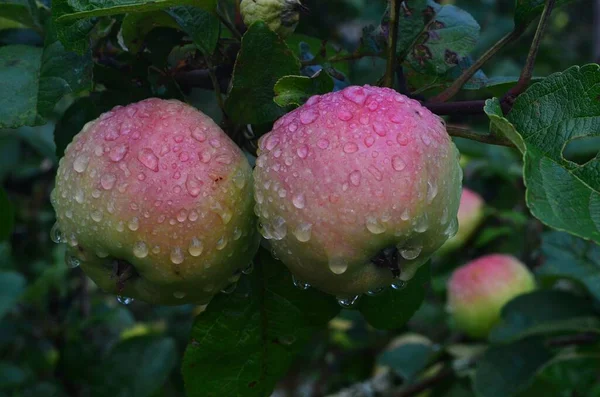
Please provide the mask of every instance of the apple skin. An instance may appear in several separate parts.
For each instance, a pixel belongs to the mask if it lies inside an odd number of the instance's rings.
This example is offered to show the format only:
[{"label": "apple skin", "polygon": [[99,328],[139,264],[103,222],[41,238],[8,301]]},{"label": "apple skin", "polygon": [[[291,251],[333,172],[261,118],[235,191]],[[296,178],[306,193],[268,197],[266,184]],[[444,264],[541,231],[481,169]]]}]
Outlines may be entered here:
[{"label": "apple skin", "polygon": [[388,286],[399,280],[410,280],[418,268],[456,231],[462,174],[458,161],[458,152],[447,133],[443,120],[415,101],[386,88],[352,86],[341,91],[310,98],[307,103],[278,120],[270,133],[263,136],[259,143],[259,154],[254,172],[256,212],[260,219],[262,235],[269,240],[274,252],[299,280],[338,297],[350,297]]},{"label": "apple skin", "polygon": [[484,213],[485,203],[482,197],[475,192],[467,188],[463,188],[458,213],[458,230],[455,236],[448,239],[436,254],[439,255],[445,255],[461,248],[468,241],[484,219],[485,215]]},{"label": "apple skin", "polygon": [[81,265],[86,274],[105,291],[157,304],[173,305],[187,303],[203,304],[232,281],[235,273],[249,263],[257,249],[260,239],[252,209],[254,204],[251,168],[244,154],[210,118],[194,108],[178,101],[152,98],[123,107],[117,107],[87,124],[68,146],[60,162],[51,199],[57,215],[57,223],[54,233],[68,248],[68,262]]},{"label": "apple skin", "polygon": [[453,321],[457,328],[473,338],[486,338],[491,329],[500,319],[501,309],[506,303],[519,295],[535,290],[535,279],[527,267],[513,256],[498,254],[491,254],[476,259],[456,269],[449,280],[447,293],[448,303],[448,310]]}]

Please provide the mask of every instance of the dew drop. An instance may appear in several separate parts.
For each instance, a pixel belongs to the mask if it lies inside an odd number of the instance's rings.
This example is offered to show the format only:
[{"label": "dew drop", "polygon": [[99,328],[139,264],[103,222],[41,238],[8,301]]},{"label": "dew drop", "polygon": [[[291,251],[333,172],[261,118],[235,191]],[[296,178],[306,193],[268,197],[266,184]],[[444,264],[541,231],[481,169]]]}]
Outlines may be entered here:
[{"label": "dew drop", "polygon": [[122,160],[124,158],[128,151],[128,147],[127,145],[123,143],[124,144],[120,144],[113,146],[109,153],[109,159],[114,162],[118,162]]},{"label": "dew drop", "polygon": [[221,291],[222,293],[226,294],[230,294],[234,292],[237,287],[237,282],[233,282],[224,287]]},{"label": "dew drop", "polygon": [[400,144],[402,146],[406,146],[409,142],[408,136],[405,133],[401,132],[397,134],[396,139],[399,145]]},{"label": "dew drop", "polygon": [[203,244],[198,238],[194,237],[193,237],[188,247],[188,252],[189,252],[191,256],[196,257],[200,256],[202,254],[203,250]]},{"label": "dew drop", "polygon": [[95,253],[98,258],[105,258],[109,256],[109,253],[103,249],[101,248],[99,248]]},{"label": "dew drop", "polygon": [[71,254],[67,253],[65,256],[65,261],[66,265],[70,268],[77,268],[81,263],[80,259],[76,257]]},{"label": "dew drop", "polygon": [[345,273],[348,268],[348,264],[344,259],[340,258],[333,258],[329,261],[328,266],[331,272],[338,275]]},{"label": "dew drop", "polygon": [[187,218],[187,211],[186,211],[183,209],[179,211],[176,217],[177,217],[177,219],[180,223],[184,222]]},{"label": "dew drop", "polygon": [[412,260],[418,257],[421,252],[422,248],[417,246],[418,247],[408,248],[402,248],[400,251],[401,256],[405,259],[408,260]]},{"label": "dew drop", "polygon": [[139,226],[139,220],[137,217],[133,217],[129,223],[128,222],[128,227],[131,231],[135,231],[138,230]]},{"label": "dew drop", "polygon": [[102,175],[100,182],[103,189],[108,190],[112,189],[113,188],[116,181],[116,177],[115,175],[111,173],[107,173],[107,174]]},{"label": "dew drop", "polygon": [[191,196],[196,197],[200,194],[201,190],[202,182],[197,180],[195,177],[190,174],[188,174],[185,185],[188,192]]},{"label": "dew drop", "polygon": [[428,180],[427,184],[428,188],[427,193],[427,202],[430,203],[434,200],[438,193],[438,188],[436,183]]},{"label": "dew drop", "polygon": [[405,169],[406,165],[406,163],[399,157],[401,156],[394,156],[392,159],[392,165],[393,169],[397,171],[401,171]]},{"label": "dew drop", "polygon": [[320,149],[324,149],[323,150],[328,148],[330,143],[329,140],[323,138],[318,140],[317,145]]},{"label": "dew drop", "polygon": [[303,193],[299,193],[293,197],[292,201],[294,206],[299,209],[303,209],[304,208],[306,203],[305,201],[305,197]]},{"label": "dew drop", "polygon": [[65,239],[63,234],[59,227],[58,223],[55,223],[52,227],[50,231],[50,237],[53,242],[58,244],[61,243],[65,242]]},{"label": "dew drop", "polygon": [[226,247],[228,242],[226,237],[222,236],[217,242],[215,248],[220,251],[221,250],[222,250]]},{"label": "dew drop", "polygon": [[344,308],[350,308],[354,306],[357,302],[359,298],[359,294],[354,296],[348,297],[338,297],[336,298],[339,305]]},{"label": "dew drop", "polygon": [[182,299],[186,296],[185,292],[179,291],[177,291],[173,293],[173,296],[177,299]]},{"label": "dew drop", "polygon": [[368,216],[366,219],[366,223],[365,223],[368,230],[373,234],[380,234],[385,232],[386,228],[377,218],[372,216]]},{"label": "dew drop", "polygon": [[221,147],[221,143],[219,139],[215,138],[213,138],[209,140],[209,143],[212,147],[217,148]]},{"label": "dew drop", "polygon": [[206,164],[210,162],[212,156],[209,150],[207,149],[208,150],[203,150],[203,151],[199,153],[199,158],[201,162]]},{"label": "dew drop", "polygon": [[317,111],[313,109],[308,109],[301,112],[299,118],[301,123],[305,125],[311,124],[311,123],[315,121],[318,117],[319,116]]},{"label": "dew drop", "polygon": [[370,296],[375,296],[381,293],[384,289],[383,287],[379,287],[381,288],[377,288],[367,291],[367,295]]},{"label": "dew drop", "polygon": [[347,121],[351,120],[353,116],[351,112],[346,110],[341,110],[337,112],[337,118],[343,121]]},{"label": "dew drop", "polygon": [[236,227],[233,232],[233,240],[237,240],[242,236],[242,232],[240,228]]},{"label": "dew drop", "polygon": [[189,212],[188,219],[189,220],[193,222],[197,221],[199,217],[198,213],[195,211],[193,210]]},{"label": "dew drop", "polygon": [[127,297],[119,295],[116,298],[119,303],[123,305],[129,305],[134,302],[134,298]]},{"label": "dew drop", "polygon": [[375,121],[372,126],[373,129],[377,135],[382,136],[382,137],[386,135],[387,132],[385,126],[381,122]]},{"label": "dew drop", "polygon": [[362,175],[360,171],[358,170],[354,170],[349,174],[350,183],[355,186],[359,186],[361,182]]},{"label": "dew drop", "polygon": [[415,227],[415,231],[418,233],[424,233],[428,228],[428,219],[427,215],[424,214],[420,217],[419,217],[416,223]]},{"label": "dew drop", "polygon": [[292,133],[296,131],[298,127],[299,126],[295,123],[291,123],[288,127],[289,132],[293,132]]},{"label": "dew drop", "polygon": [[84,201],[84,194],[82,189],[80,188],[78,188],[75,193],[75,195],[74,197],[76,202],[80,204],[82,204]]},{"label": "dew drop", "polygon": [[364,142],[367,147],[371,147],[374,143],[375,141],[374,137],[370,136],[367,136],[364,140]]},{"label": "dew drop", "polygon": [[367,104],[367,108],[372,111],[378,110],[379,104],[376,100],[372,100]]},{"label": "dew drop", "polygon": [[396,124],[401,124],[404,120],[401,114],[397,113],[393,112],[395,113],[390,113],[388,116],[389,120]]},{"label": "dew drop", "polygon": [[246,275],[247,275],[251,274],[254,268],[254,263],[251,261],[242,269],[242,273]]},{"label": "dew drop", "polygon": [[184,260],[184,255],[182,249],[178,247],[176,247],[171,250],[170,255],[170,259],[172,263],[177,265],[182,263]]},{"label": "dew drop", "polygon": [[206,141],[207,137],[205,133],[200,127],[196,127],[191,131],[192,138],[199,142],[203,142]]},{"label": "dew drop", "polygon": [[189,155],[188,153],[184,151],[179,154],[179,160],[182,162],[187,162],[189,159]]},{"label": "dew drop", "polygon": [[82,154],[78,156],[77,156],[75,160],[74,159],[73,167],[76,172],[81,173],[85,171],[88,165],[89,161],[89,156],[85,155],[86,154]]},{"label": "dew drop", "polygon": [[140,162],[147,168],[157,173],[159,169],[158,164],[158,158],[150,148],[145,148],[140,150],[137,157]]},{"label": "dew drop", "polygon": [[402,280],[396,280],[391,284],[391,288],[395,290],[401,290],[405,288],[407,284],[406,281]]},{"label": "dew drop", "polygon": [[99,210],[94,210],[93,212],[92,210],[90,217],[91,215],[92,220],[96,221],[94,222],[99,222],[102,220],[103,216],[102,212]]},{"label": "dew drop", "polygon": [[296,276],[292,275],[292,280],[295,287],[301,289],[301,290],[305,290],[309,289],[311,285],[309,283],[299,280]]},{"label": "dew drop", "polygon": [[382,173],[376,166],[372,165],[370,166],[369,166],[367,170],[377,181],[381,181],[383,179],[383,175]]},{"label": "dew drop", "polygon": [[232,159],[230,155],[228,154],[221,154],[215,158],[215,161],[221,164],[223,164],[227,165],[232,163]]},{"label": "dew drop", "polygon": [[297,240],[301,242],[306,242],[310,240],[311,236],[312,228],[312,224],[308,223],[301,223],[294,229],[293,233]]},{"label": "dew drop", "polygon": [[147,256],[149,251],[148,248],[147,244],[142,241],[139,241],[134,244],[133,249],[133,253],[136,257],[141,258],[143,258]]},{"label": "dew drop", "polygon": [[421,139],[423,143],[427,146],[429,146],[431,143],[431,139],[428,134],[425,133],[421,135]]},{"label": "dew drop", "polygon": [[274,218],[273,221],[270,226],[270,230],[272,238],[272,239],[277,240],[282,240],[287,234],[287,228],[285,220],[283,218],[278,216],[278,217]]},{"label": "dew drop", "polygon": [[354,153],[358,151],[358,146],[353,142],[349,142],[344,145],[343,150],[344,152],[349,154]]},{"label": "dew drop", "polygon": [[300,157],[301,159],[305,159],[308,155],[309,150],[307,145],[300,145],[302,146],[298,147],[296,152],[299,158]]}]

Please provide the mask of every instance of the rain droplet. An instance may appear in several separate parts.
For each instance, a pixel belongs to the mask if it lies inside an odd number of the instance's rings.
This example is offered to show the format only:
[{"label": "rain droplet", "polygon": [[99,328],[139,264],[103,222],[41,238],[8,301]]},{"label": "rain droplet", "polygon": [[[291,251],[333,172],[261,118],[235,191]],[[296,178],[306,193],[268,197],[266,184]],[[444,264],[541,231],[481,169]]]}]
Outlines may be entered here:
[{"label": "rain droplet", "polygon": [[125,305],[129,305],[134,302],[134,298],[127,297],[119,295],[116,298],[119,303]]},{"label": "rain droplet", "polygon": [[293,197],[292,201],[294,206],[299,209],[303,209],[305,206],[305,197],[303,193],[299,193]]},{"label": "rain droplet", "polygon": [[301,123],[305,125],[310,124],[315,121],[318,117],[319,115],[317,111],[313,109],[308,109],[301,112],[299,118]]},{"label": "rain droplet", "polygon": [[135,231],[138,230],[139,226],[139,220],[137,217],[133,217],[129,223],[128,222],[128,227],[131,231]]},{"label": "rain droplet", "polygon": [[242,271],[243,274],[247,275],[251,274],[254,268],[254,265],[252,261],[246,265],[247,266],[243,268]]},{"label": "rain droplet", "polygon": [[113,188],[116,181],[116,177],[115,175],[111,173],[107,173],[107,174],[102,175],[100,182],[103,189],[108,190],[112,189]]},{"label": "rain droplet", "polygon": [[154,172],[158,172],[159,169],[158,164],[159,159],[150,148],[143,148],[138,154],[138,160],[147,168],[154,171]]},{"label": "rain droplet", "polygon": [[285,220],[281,217],[279,217],[279,216],[275,218],[270,226],[271,235],[274,240],[282,240],[287,234],[287,228]]},{"label": "rain droplet", "polygon": [[187,162],[189,159],[189,155],[188,153],[184,151],[179,154],[179,160],[182,162]]},{"label": "rain droplet", "polygon": [[240,228],[236,227],[234,230],[233,235],[233,240],[237,240],[242,236],[242,232]]},{"label": "rain droplet", "polygon": [[436,183],[428,180],[427,184],[428,188],[427,193],[427,202],[430,203],[434,200],[437,195],[438,191],[438,188]]},{"label": "rain droplet", "polygon": [[421,135],[421,139],[426,146],[429,146],[431,143],[431,139],[428,134],[425,133]]},{"label": "rain droplet", "polygon": [[374,176],[377,181],[381,181],[383,179],[383,175],[382,173],[376,166],[372,165],[368,167],[368,169],[369,173]]},{"label": "rain droplet", "polygon": [[64,236],[62,232],[59,228],[59,227],[58,223],[55,223],[52,227],[50,231],[50,237],[53,242],[58,244],[61,243],[65,242]]},{"label": "rain droplet", "polygon": [[180,143],[183,142],[184,138],[183,135],[179,134],[178,134],[173,137],[175,138],[173,138],[176,143]]},{"label": "rain droplet", "polygon": [[222,289],[221,292],[225,294],[230,294],[234,292],[237,287],[237,282],[235,282],[229,284]]},{"label": "rain droplet", "polygon": [[339,305],[344,308],[350,308],[354,306],[357,302],[359,298],[359,294],[354,296],[348,297],[338,297],[336,298]]},{"label": "rain droplet", "polygon": [[217,242],[215,248],[218,250],[222,250],[226,247],[228,242],[226,237],[222,236]]},{"label": "rain droplet", "polygon": [[381,293],[384,289],[383,287],[379,287],[381,288],[377,288],[367,291],[367,295],[370,296],[375,296]]},{"label": "rain droplet", "polygon": [[343,121],[347,121],[351,120],[353,116],[351,112],[346,110],[341,110],[337,112],[337,116],[339,119]]},{"label": "rain droplet", "polygon": [[289,132],[293,132],[292,133],[296,131],[298,127],[299,126],[295,123],[291,123],[288,127]]},{"label": "rain droplet", "polygon": [[415,227],[415,231],[418,233],[424,233],[428,228],[428,218],[426,214],[424,214],[420,217],[419,217],[416,223]]},{"label": "rain droplet", "polygon": [[349,174],[350,183],[355,186],[359,186],[361,182],[362,175],[360,171],[358,170],[354,170]]},{"label": "rain droplet", "polygon": [[364,142],[367,147],[371,147],[374,143],[375,141],[374,137],[370,136],[367,136],[364,140]]},{"label": "rain droplet", "polygon": [[78,188],[76,192],[74,197],[76,202],[80,204],[82,204],[84,201],[84,194],[82,189],[80,188]]},{"label": "rain droplet", "polygon": [[366,219],[366,226],[369,231],[370,232],[374,234],[380,234],[385,232],[386,228],[377,218],[372,216],[368,216]]},{"label": "rain droplet", "polygon": [[399,157],[401,156],[394,156],[392,159],[392,165],[393,169],[397,171],[401,171],[405,169],[406,165],[406,163]]},{"label": "rain droplet", "polygon": [[89,157],[85,154],[80,154],[82,155],[77,156],[75,160],[74,159],[73,167],[76,172],[81,173],[85,171],[88,165],[89,161]]},{"label": "rain droplet", "polygon": [[103,249],[102,248],[98,248],[95,253],[98,258],[104,258],[108,257],[109,253]]},{"label": "rain droplet", "polygon": [[358,105],[362,105],[365,101],[368,95],[362,87],[353,86],[347,88],[342,91],[343,97],[357,104]]},{"label": "rain droplet", "polygon": [[406,146],[409,142],[408,136],[405,133],[401,132],[397,134],[396,139],[399,145],[400,144],[402,146]]},{"label": "rain droplet", "polygon": [[112,147],[109,154],[109,159],[114,162],[118,162],[122,160],[124,158],[128,151],[128,147],[127,145],[123,143],[124,144],[119,144]]},{"label": "rain droplet", "polygon": [[301,223],[294,229],[293,233],[296,238],[301,242],[306,242],[310,240],[311,236],[312,228],[312,224],[308,223]]},{"label": "rain droplet", "polygon": [[182,299],[187,295],[183,292],[181,291],[177,291],[173,293],[173,296],[177,299]]},{"label": "rain droplet", "polygon": [[230,155],[228,154],[221,154],[215,158],[215,161],[221,164],[225,164],[227,165],[232,163],[232,159]]},{"label": "rain droplet", "polygon": [[217,148],[221,147],[221,143],[218,138],[213,138],[209,140],[209,143],[212,147]]},{"label": "rain droplet", "polygon": [[418,247],[408,248],[402,248],[400,251],[401,256],[405,259],[408,260],[412,260],[418,257],[421,252],[422,248],[417,246]]},{"label": "rain droplet", "polygon": [[75,268],[79,266],[80,266],[81,262],[79,258],[76,257],[71,254],[67,253],[65,257],[65,261],[66,265],[70,268]]},{"label": "rain droplet", "polygon": [[329,140],[323,138],[318,140],[317,145],[320,149],[324,149],[323,150],[328,148],[330,143]]},{"label": "rain droplet", "polygon": [[200,194],[201,190],[202,182],[197,180],[196,179],[193,175],[189,174],[188,174],[185,185],[186,185],[186,189],[191,196],[196,197]]},{"label": "rain droplet", "polygon": [[304,282],[296,278],[296,276],[292,275],[292,278],[294,286],[302,290],[306,290],[310,288],[311,285],[309,283],[305,282]]},{"label": "rain droplet", "polygon": [[401,114],[397,113],[390,113],[389,116],[389,120],[397,124],[401,124],[403,121],[404,120]]},{"label": "rain droplet", "polygon": [[134,244],[133,249],[133,253],[136,257],[140,258],[143,258],[147,256],[149,251],[147,245],[143,241],[139,241]]},{"label": "rain droplet", "polygon": [[207,137],[205,133],[200,127],[195,127],[197,128],[193,129],[191,134],[193,138],[199,142],[204,142],[207,138]]},{"label": "rain droplet", "polygon": [[300,145],[302,146],[298,147],[296,152],[297,152],[298,157],[304,159],[308,156],[308,152],[309,152],[308,146],[304,145]]},{"label": "rain droplet", "polygon": [[103,216],[102,212],[99,210],[95,210],[91,212],[91,217],[95,222],[99,222],[102,220]]},{"label": "rain droplet", "polygon": [[344,145],[343,150],[344,152],[349,154],[354,153],[358,151],[358,146],[353,142],[349,142]]},{"label": "rain droplet", "polygon": [[191,256],[196,257],[200,256],[202,254],[203,250],[203,244],[198,238],[194,237],[191,241],[188,248],[188,252],[189,252]]},{"label": "rain droplet", "polygon": [[338,275],[345,273],[348,268],[348,264],[344,259],[340,258],[333,258],[329,261],[328,265],[331,272]]},{"label": "rain droplet", "polygon": [[199,153],[199,158],[201,162],[206,164],[210,162],[212,156],[209,150],[207,149],[208,150],[203,150],[203,151]]},{"label": "rain droplet", "polygon": [[396,280],[391,284],[391,288],[395,290],[401,290],[405,288],[407,284],[406,281],[402,280]]},{"label": "rain droplet", "polygon": [[372,111],[378,110],[379,104],[376,100],[372,100],[367,104],[367,108]]},{"label": "rain droplet", "polygon": [[182,249],[178,247],[176,247],[171,250],[170,255],[170,259],[173,264],[181,264],[184,260],[184,255]]},{"label": "rain droplet", "polygon": [[382,136],[382,137],[386,135],[386,129],[385,125],[380,122],[376,121],[375,121],[372,126],[373,129],[377,135]]}]

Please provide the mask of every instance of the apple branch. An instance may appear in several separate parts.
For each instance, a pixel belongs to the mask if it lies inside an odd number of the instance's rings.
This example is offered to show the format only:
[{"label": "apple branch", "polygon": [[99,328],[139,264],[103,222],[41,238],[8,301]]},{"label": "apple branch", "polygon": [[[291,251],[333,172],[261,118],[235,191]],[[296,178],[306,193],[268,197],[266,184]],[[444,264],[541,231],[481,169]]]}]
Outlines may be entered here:
[{"label": "apple branch", "polygon": [[394,84],[394,78],[397,59],[397,55],[396,51],[399,25],[399,16],[401,0],[390,0],[390,26],[388,39],[387,41],[388,47],[387,49],[388,53],[386,71],[383,81],[383,86],[392,88]]}]

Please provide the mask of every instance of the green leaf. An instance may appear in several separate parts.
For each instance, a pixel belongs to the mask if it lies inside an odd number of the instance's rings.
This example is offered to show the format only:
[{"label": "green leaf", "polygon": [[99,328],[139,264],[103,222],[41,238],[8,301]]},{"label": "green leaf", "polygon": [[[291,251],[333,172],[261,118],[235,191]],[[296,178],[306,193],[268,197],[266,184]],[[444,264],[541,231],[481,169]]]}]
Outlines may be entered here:
[{"label": "green leaf", "polygon": [[542,245],[542,250],[545,261],[543,265],[537,269],[536,273],[541,276],[561,278],[569,278],[577,281],[585,285],[591,294],[600,302],[600,246],[591,242],[577,238],[566,233],[556,232],[551,232],[543,234]]},{"label": "green leaf", "polygon": [[191,7],[182,6],[171,8],[168,12],[174,19],[181,28],[184,31],[191,37],[194,43],[205,56],[212,56],[217,44],[219,38],[220,28],[220,22],[213,14],[199,8]]},{"label": "green leaf", "polygon": [[128,397],[148,397],[153,396],[166,380],[175,366],[178,357],[175,341],[170,338],[150,336],[144,336],[127,339],[115,345],[109,355],[92,375],[91,395],[99,397],[111,396]]},{"label": "green leaf", "polygon": [[24,290],[26,282],[24,278],[21,274],[14,272],[0,272],[0,319],[9,311],[18,300]]},{"label": "green leaf", "polygon": [[193,5],[212,12],[216,9],[217,0],[108,0],[104,1],[84,0],[71,1],[67,0],[53,0],[52,5],[52,17],[57,27],[57,34],[62,43],[67,48],[81,54],[87,49],[89,44],[87,37],[95,22],[90,18],[130,13],[145,13],[182,5]]},{"label": "green leaf", "polygon": [[[541,14],[544,8],[545,0],[517,0],[515,3],[514,17],[515,27],[517,29],[524,29],[535,19]],[[554,7],[554,9],[574,1],[575,0],[556,0]]]},{"label": "green leaf", "polygon": [[508,345],[492,346],[486,351],[477,363],[473,384],[474,390],[477,396],[486,397],[496,397],[500,396],[507,397],[513,396],[533,383],[534,377],[553,357],[551,352],[540,339],[531,338],[518,341]]},{"label": "green leaf", "polygon": [[226,112],[233,121],[239,124],[260,124],[273,121],[285,113],[285,109],[280,108],[274,101],[274,87],[278,80],[286,75],[299,75],[300,63],[282,39],[262,22],[255,22],[244,35],[242,39],[241,49],[238,55],[233,73],[232,88],[225,105]]},{"label": "green leaf", "polygon": [[378,364],[388,366],[397,373],[404,379],[411,382],[422,370],[424,370],[431,360],[437,353],[431,344],[421,343],[407,343],[388,351],[384,351],[378,359]]},{"label": "green leaf", "polygon": [[35,27],[37,24],[35,16],[37,12],[37,6],[35,1],[31,0],[2,0],[0,3],[0,14],[2,18],[14,21],[29,27]]},{"label": "green leaf", "polygon": [[38,121],[37,112],[37,105],[38,83],[43,49],[22,45],[9,45],[0,47],[0,128],[16,128],[23,125],[33,125]]},{"label": "green leaf", "polygon": [[596,316],[592,302],[583,298],[564,291],[554,290],[540,290],[519,296],[507,303],[502,310],[502,320],[492,331],[489,338],[493,343],[505,343],[535,335],[541,335],[571,332],[591,332],[600,333],[600,320]]},{"label": "green leaf", "polygon": [[419,308],[424,300],[426,290],[426,286],[429,282],[431,277],[430,266],[429,262],[420,267],[413,278],[407,282],[404,288],[400,290],[396,290],[392,288],[387,288],[382,292],[374,296],[363,296],[359,301],[356,308],[361,312],[369,324],[378,329],[395,329],[405,325],[408,321]]},{"label": "green leaf", "polygon": [[14,225],[14,210],[13,206],[10,201],[7,194],[4,189],[0,185],[0,241],[7,240],[10,236],[12,232]]},{"label": "green leaf", "polygon": [[324,329],[328,321],[341,311],[333,297],[312,289],[305,291],[294,288],[291,276],[283,264],[273,259],[266,250],[260,250],[256,258],[255,269],[251,275],[242,277],[235,292],[228,295],[220,294],[213,298],[206,311],[196,318],[191,334],[191,341],[186,351],[182,370],[188,396],[248,396],[269,396],[276,383],[287,371],[297,353],[301,351],[316,331]]},{"label": "green leaf", "polygon": [[455,66],[475,48],[479,34],[480,27],[473,17],[467,12],[453,5],[440,5],[432,1],[415,0],[413,1],[403,2],[401,7],[397,50],[401,60],[405,60],[417,71],[433,74],[442,74]]},{"label": "green leaf", "polygon": [[492,127],[512,140],[522,153],[524,161],[524,180],[527,187],[526,201],[533,215],[549,226],[600,243],[600,154],[583,165],[564,159],[563,151],[567,143],[575,139],[600,136],[600,66],[591,64],[580,67],[574,66],[561,73],[556,73],[533,85],[517,98],[508,117],[503,117],[497,99],[487,100],[485,110],[492,122]]},{"label": "green leaf", "polygon": [[300,76],[286,76],[280,79],[276,84],[274,88],[275,96],[274,100],[279,106],[284,107],[292,105],[301,106],[309,98],[314,95],[318,95],[333,91],[334,85],[332,78],[324,70],[320,70],[314,77]]},{"label": "green leaf", "polygon": [[178,28],[180,26],[173,19],[173,18],[163,11],[151,11],[153,12],[137,13],[132,13],[125,16],[121,25],[121,32],[124,44],[131,53],[137,54],[143,47],[144,39],[149,32],[155,28],[160,27]]},{"label": "green leaf", "polygon": [[9,362],[2,361],[0,364],[0,390],[4,390],[15,387],[25,382],[27,376],[24,370],[13,364]]}]

